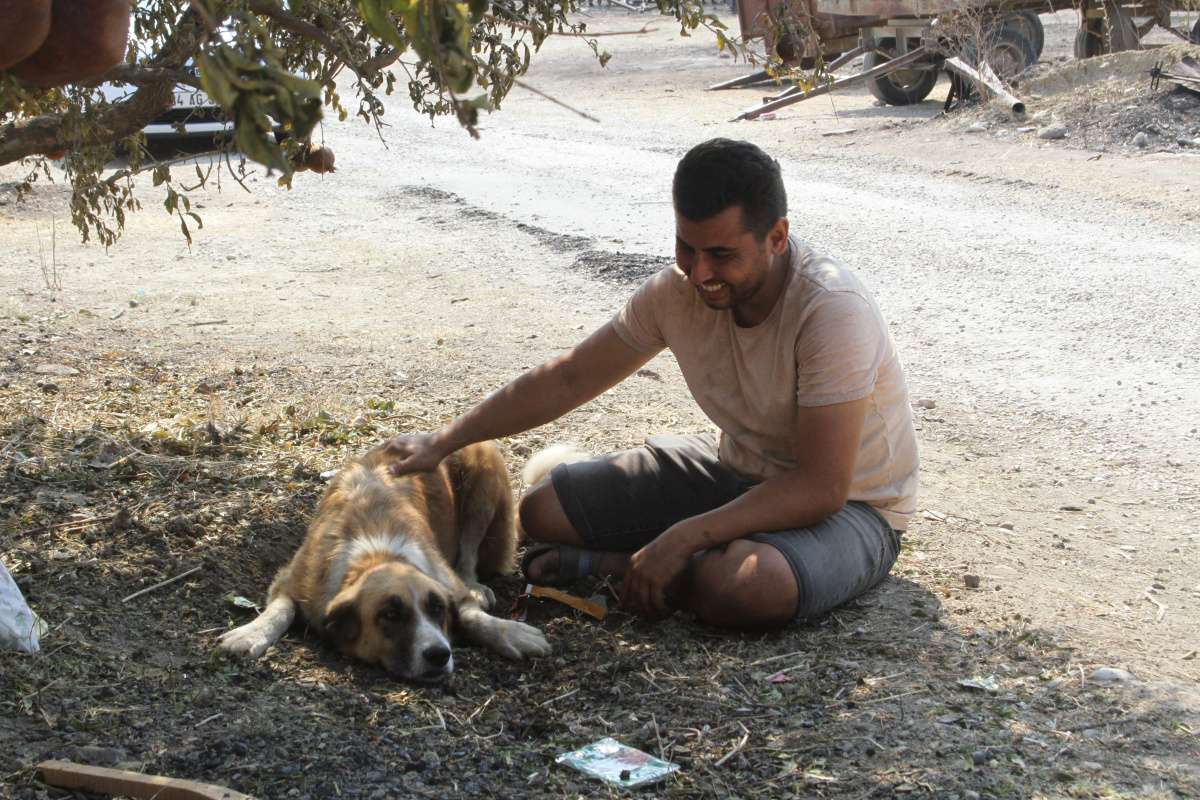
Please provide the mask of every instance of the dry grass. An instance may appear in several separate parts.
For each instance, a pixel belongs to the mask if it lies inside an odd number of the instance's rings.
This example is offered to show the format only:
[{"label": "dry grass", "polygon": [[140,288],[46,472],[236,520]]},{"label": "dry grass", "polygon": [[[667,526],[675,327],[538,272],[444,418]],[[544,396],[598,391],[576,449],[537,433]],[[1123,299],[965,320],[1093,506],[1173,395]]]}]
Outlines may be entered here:
[{"label": "dry grass", "polygon": [[[927,556],[925,526],[908,534],[897,574],[885,586],[816,625],[762,635],[726,635],[679,617],[654,626],[614,613],[603,626],[552,605],[530,610],[556,647],[554,656],[525,664],[499,663],[479,651],[465,651],[452,685],[433,689],[400,685],[375,670],[347,662],[298,630],[254,664],[213,653],[216,634],[247,619],[231,596],[262,597],[272,571],[290,555],[321,488],[318,474],[397,429],[427,428],[455,409],[403,393],[395,400],[362,383],[338,383],[287,369],[198,369],[151,361],[99,336],[58,341],[59,354],[92,367],[88,374],[40,387],[19,354],[9,363],[0,395],[0,551],[33,605],[52,627],[39,657],[0,653],[0,798],[60,796],[39,785],[31,766],[46,757],[73,757],[222,784],[262,797],[586,797],[616,794],[552,763],[556,754],[608,735],[681,764],[677,779],[646,794],[676,797],[1182,797],[1200,794],[1194,724],[1163,697],[1088,683],[1076,655],[1020,616],[994,620],[961,604],[957,618],[942,605],[962,576]],[[602,446],[625,445],[620,427],[601,436],[583,420],[560,432]],[[198,565],[201,569],[184,580],[124,603],[120,598]],[[5,338],[45,336],[31,320],[0,321]],[[537,439],[504,443],[514,473]],[[963,688],[961,678],[996,676],[996,693]],[[952,536],[969,523],[951,518],[924,524]],[[520,584],[511,578],[499,587],[503,604]]]}]

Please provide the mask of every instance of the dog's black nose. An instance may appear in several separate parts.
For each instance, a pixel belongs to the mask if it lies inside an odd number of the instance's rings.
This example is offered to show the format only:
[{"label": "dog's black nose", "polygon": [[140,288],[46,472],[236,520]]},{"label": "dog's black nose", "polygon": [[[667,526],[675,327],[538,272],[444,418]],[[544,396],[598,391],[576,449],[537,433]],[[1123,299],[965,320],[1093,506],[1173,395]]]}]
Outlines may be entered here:
[{"label": "dog's black nose", "polygon": [[451,652],[447,647],[440,645],[436,645],[428,648],[423,651],[422,656],[427,663],[436,667],[441,667],[447,664],[450,658]]}]

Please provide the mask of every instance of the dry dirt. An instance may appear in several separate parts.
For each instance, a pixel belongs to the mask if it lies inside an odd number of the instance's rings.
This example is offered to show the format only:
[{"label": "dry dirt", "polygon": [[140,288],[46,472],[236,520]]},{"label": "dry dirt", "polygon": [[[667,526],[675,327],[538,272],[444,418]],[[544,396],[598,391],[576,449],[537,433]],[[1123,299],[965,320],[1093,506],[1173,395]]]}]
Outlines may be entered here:
[{"label": "dry dirt", "polygon": [[[143,211],[112,250],[78,244],[64,220],[66,195],[44,186],[23,206],[0,194],[0,553],[51,630],[40,657],[0,655],[0,797],[51,797],[30,768],[42,758],[68,757],[221,783],[263,797],[608,797],[608,791],[553,764],[554,756],[608,734],[680,763],[680,777],[645,794],[679,797],[1193,797],[1200,794],[1197,610],[1200,606],[1200,321],[1200,158],[1185,150],[1124,151],[964,130],[984,112],[937,120],[945,84],[917,108],[876,107],[864,89],[791,107],[764,121],[727,123],[763,91],[703,92],[746,68],[716,56],[705,35],[683,38],[664,20],[650,34],[602,40],[616,57],[601,71],[578,41],[550,41],[528,82],[600,118],[598,125],[523,91],[487,120],[479,143],[446,122],[433,127],[393,99],[386,147],[362,124],[325,125],[340,170],[333,176],[300,175],[290,193],[267,177],[196,197],[206,225],[189,249],[146,180]],[[412,688],[342,660],[299,630],[253,665],[213,655],[217,633],[248,618],[232,596],[259,597],[296,542],[321,487],[318,474],[396,430],[427,430],[599,325],[672,251],[669,179],[676,159],[698,140],[719,135],[751,139],[782,160],[795,232],[854,267],[878,296],[908,367],[923,458],[921,506],[892,581],[817,625],[766,635],[725,635],[680,618],[652,626],[614,613],[603,626],[553,607],[533,610],[557,648],[553,658],[511,665],[468,651],[450,688]],[[526,454],[550,440],[573,439],[597,450],[638,444],[645,434],[705,429],[670,358],[660,357],[638,376],[556,424],[502,443],[515,473]],[[1048,16],[1048,60],[1069,46],[1070,18]],[[596,14],[595,29],[630,30],[646,20],[621,13]],[[124,603],[122,597],[199,565],[187,579]],[[1097,683],[1096,667],[1125,668],[1132,682]],[[53,265],[63,289],[48,292],[41,269]],[[79,375],[38,374],[44,364],[72,366]],[[59,231],[52,260],[46,232],[53,218]],[[520,587],[514,578],[499,587],[509,601]]]}]

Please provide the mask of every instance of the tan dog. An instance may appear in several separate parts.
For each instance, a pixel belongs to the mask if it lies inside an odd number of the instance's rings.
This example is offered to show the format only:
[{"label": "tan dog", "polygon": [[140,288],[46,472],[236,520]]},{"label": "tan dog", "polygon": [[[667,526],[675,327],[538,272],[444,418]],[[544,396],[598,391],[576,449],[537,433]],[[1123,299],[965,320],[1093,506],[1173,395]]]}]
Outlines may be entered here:
[{"label": "tan dog", "polygon": [[436,471],[395,477],[387,471],[391,459],[380,446],[346,465],[331,481],[300,549],[273,580],[264,612],[255,620],[221,636],[219,648],[258,658],[290,628],[298,607],[307,622],[347,654],[381,667],[401,678],[433,683],[449,677],[454,667],[450,641],[455,632],[510,659],[549,654],[550,646],[538,628],[486,614],[495,599],[492,591],[478,582],[478,577],[511,572],[516,546],[512,493],[501,454],[492,442],[471,445],[447,457]]}]

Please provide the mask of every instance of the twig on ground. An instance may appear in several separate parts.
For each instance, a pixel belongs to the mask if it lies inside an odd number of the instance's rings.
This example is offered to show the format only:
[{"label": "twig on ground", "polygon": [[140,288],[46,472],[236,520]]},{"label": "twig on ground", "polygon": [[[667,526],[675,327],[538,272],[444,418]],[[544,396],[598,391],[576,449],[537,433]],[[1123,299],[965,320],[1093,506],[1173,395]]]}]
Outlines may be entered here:
[{"label": "twig on ground", "polygon": [[122,599],[123,603],[128,602],[136,598],[175,583],[201,570],[203,566],[197,566],[178,575],[133,593]]},{"label": "twig on ground", "polygon": [[578,693],[580,689],[576,688],[545,701],[539,703],[539,707],[544,707],[556,702],[570,697]]},{"label": "twig on ground", "polygon": [[1158,611],[1156,617],[1155,622],[1158,623],[1162,621],[1167,610],[1167,606],[1157,600],[1147,591],[1144,595],[1145,599],[1157,607]]},{"label": "twig on ground", "polygon": [[195,327],[228,324],[228,319],[220,319],[218,320],[213,320],[201,321],[186,323],[186,327]]},{"label": "twig on ground", "polygon": [[761,659],[751,662],[748,666],[753,667],[805,654],[805,650],[800,650],[792,652]]},{"label": "twig on ground", "polygon": [[53,530],[63,530],[78,527],[85,527],[92,524],[97,524],[107,522],[115,518],[117,513],[102,516],[53,524],[27,530],[22,532],[22,535],[27,536],[47,532]]},{"label": "twig on ground", "polygon": [[738,743],[727,753],[714,763],[714,767],[720,767],[743,750],[749,739],[750,734],[748,729],[744,725],[740,724],[744,733]]}]

